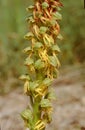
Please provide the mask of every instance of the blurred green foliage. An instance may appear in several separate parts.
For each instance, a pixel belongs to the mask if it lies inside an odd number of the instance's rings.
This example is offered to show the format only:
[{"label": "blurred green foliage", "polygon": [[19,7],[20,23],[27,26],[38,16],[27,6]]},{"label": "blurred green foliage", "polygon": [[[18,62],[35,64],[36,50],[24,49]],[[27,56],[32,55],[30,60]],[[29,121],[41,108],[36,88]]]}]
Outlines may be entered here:
[{"label": "blurred green foliage", "polygon": [[79,62],[81,63],[85,61],[85,16],[84,1],[82,0],[75,1],[69,0],[62,0],[63,4],[64,4],[64,8],[62,10],[63,20],[61,22],[61,30],[63,34],[64,39],[61,45],[62,54],[62,58],[61,60],[63,64],[70,64]]},{"label": "blurred green foliage", "polygon": [[[0,0],[0,75],[3,76],[3,75],[7,76],[11,74],[14,75],[19,75],[23,73],[24,69],[23,65],[24,59],[24,54],[22,53],[22,49],[28,44],[23,38],[25,33],[27,32],[27,28],[26,24],[25,19],[27,16],[28,15],[25,9],[32,1],[24,0]],[[85,50],[84,52],[85,44],[85,10],[83,4],[83,0],[74,1],[70,0],[61,0],[64,5],[64,8],[62,8],[61,12],[63,16],[63,19],[61,23],[60,21],[61,27],[61,34],[62,34],[64,38],[62,42],[61,40],[60,47],[62,51],[60,58],[62,63],[63,64],[71,64],[79,62],[84,62],[85,58]]]}]

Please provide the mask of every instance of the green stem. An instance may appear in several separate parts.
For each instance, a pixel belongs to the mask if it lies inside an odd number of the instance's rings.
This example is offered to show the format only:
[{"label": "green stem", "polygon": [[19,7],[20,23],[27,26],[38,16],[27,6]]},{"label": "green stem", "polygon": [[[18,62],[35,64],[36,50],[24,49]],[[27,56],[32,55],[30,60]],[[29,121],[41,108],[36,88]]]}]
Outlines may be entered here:
[{"label": "green stem", "polygon": [[40,115],[39,106],[39,102],[37,101],[35,101],[33,106],[33,110],[34,120],[34,124],[40,119]]},{"label": "green stem", "polygon": [[34,130],[35,125],[38,120],[40,120],[40,114],[41,116],[39,109],[39,101],[37,100],[36,99],[33,105],[33,124],[30,130]]}]

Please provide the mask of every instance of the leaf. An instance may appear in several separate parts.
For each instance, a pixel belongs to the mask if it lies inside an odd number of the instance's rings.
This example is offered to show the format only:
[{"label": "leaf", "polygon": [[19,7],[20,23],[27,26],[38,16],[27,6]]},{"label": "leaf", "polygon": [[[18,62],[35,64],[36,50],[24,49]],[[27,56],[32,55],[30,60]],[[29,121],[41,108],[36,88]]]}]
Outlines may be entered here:
[{"label": "leaf", "polygon": [[42,4],[42,8],[45,9],[49,7],[49,4],[47,2],[43,2]]},{"label": "leaf", "polygon": [[42,99],[40,103],[40,105],[42,108],[46,108],[51,107],[51,104],[49,100],[47,99]]},{"label": "leaf", "polygon": [[29,46],[30,47],[26,47],[23,51],[25,53],[33,51],[31,50],[33,49]]},{"label": "leaf", "polygon": [[32,121],[33,117],[32,113],[30,109],[28,109],[24,110],[21,114],[21,117],[25,120]]},{"label": "leaf", "polygon": [[24,37],[25,39],[29,40],[34,36],[32,32],[28,32]]},{"label": "leaf", "polygon": [[57,46],[59,45],[53,45],[52,48],[53,51],[61,52],[59,47]]},{"label": "leaf", "polygon": [[52,82],[53,81],[49,78],[45,78],[44,82],[43,80],[44,85],[50,86]]},{"label": "leaf", "polygon": [[57,37],[58,39],[63,40],[63,37],[60,33]]},{"label": "leaf", "polygon": [[44,45],[40,42],[36,42],[34,45],[35,48],[39,48],[43,46]]},{"label": "leaf", "polygon": [[34,63],[33,59],[29,57],[27,59],[26,57],[25,65],[30,65]]},{"label": "leaf", "polygon": [[35,64],[35,68],[38,69],[42,69],[45,65],[43,64],[45,63],[40,60],[42,59],[40,59],[36,61]]},{"label": "leaf", "polygon": [[62,15],[58,12],[54,12],[56,13],[53,13],[54,18],[57,20],[61,20],[62,19]]},{"label": "leaf", "polygon": [[41,26],[40,29],[40,33],[43,34],[48,30],[48,28],[43,26]]}]

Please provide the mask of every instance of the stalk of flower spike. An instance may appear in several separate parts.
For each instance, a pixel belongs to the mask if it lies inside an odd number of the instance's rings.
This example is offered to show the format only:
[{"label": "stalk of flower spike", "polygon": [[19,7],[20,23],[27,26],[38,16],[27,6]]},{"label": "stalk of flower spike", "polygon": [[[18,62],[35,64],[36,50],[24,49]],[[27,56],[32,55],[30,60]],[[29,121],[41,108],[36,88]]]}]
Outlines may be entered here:
[{"label": "stalk of flower spike", "polygon": [[31,130],[45,130],[46,127],[48,123],[50,123],[52,119],[51,118],[52,109],[51,100],[55,99],[55,97],[52,89],[51,86],[53,79],[57,77],[58,73],[58,68],[60,67],[60,63],[58,59],[58,54],[60,53],[60,49],[57,44],[56,41],[56,39],[62,39],[62,37],[60,33],[60,27],[58,23],[58,21],[62,19],[62,15],[59,12],[62,5],[59,0],[35,0],[34,3],[34,5],[29,6],[27,9],[28,13],[30,10],[31,14],[27,19],[28,25],[29,25],[29,29],[30,31],[25,35],[25,39],[29,40],[30,42],[28,47],[24,49],[24,53],[28,54],[27,55],[27,57],[25,61],[25,66],[26,64],[27,68],[28,71],[26,75],[22,75],[21,78],[21,79],[25,81],[24,88],[24,93],[28,96],[30,97],[31,107],[32,108],[29,107],[22,112],[21,115],[25,122],[27,128],[28,128]]}]

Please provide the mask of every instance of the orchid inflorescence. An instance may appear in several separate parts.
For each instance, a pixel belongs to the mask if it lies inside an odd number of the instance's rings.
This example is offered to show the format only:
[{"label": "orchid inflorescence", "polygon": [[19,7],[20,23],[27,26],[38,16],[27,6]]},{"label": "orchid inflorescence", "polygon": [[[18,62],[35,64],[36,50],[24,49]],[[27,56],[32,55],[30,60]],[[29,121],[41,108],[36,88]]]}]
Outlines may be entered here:
[{"label": "orchid inflorescence", "polygon": [[25,81],[24,88],[24,93],[28,96],[30,97],[31,107],[30,109],[30,106],[21,113],[21,115],[25,122],[27,128],[28,128],[31,130],[45,130],[46,127],[48,123],[50,123],[52,119],[51,118],[52,109],[51,100],[55,99],[55,97],[52,89],[51,86],[53,79],[57,77],[58,73],[58,68],[60,67],[60,63],[58,59],[58,55],[60,52],[60,47],[59,49],[57,42],[56,44],[56,39],[62,39],[62,37],[60,33],[60,27],[58,23],[58,21],[62,19],[62,15],[59,12],[62,5],[59,0],[35,0],[34,3],[34,5],[29,6],[26,10],[31,13],[29,17],[26,19],[29,26],[29,30],[31,30],[25,35],[25,39],[29,40],[30,42],[28,47],[24,49],[24,53],[28,54],[27,55],[27,57],[25,61],[25,66],[26,64],[28,72],[26,75],[22,75],[20,78]]}]

